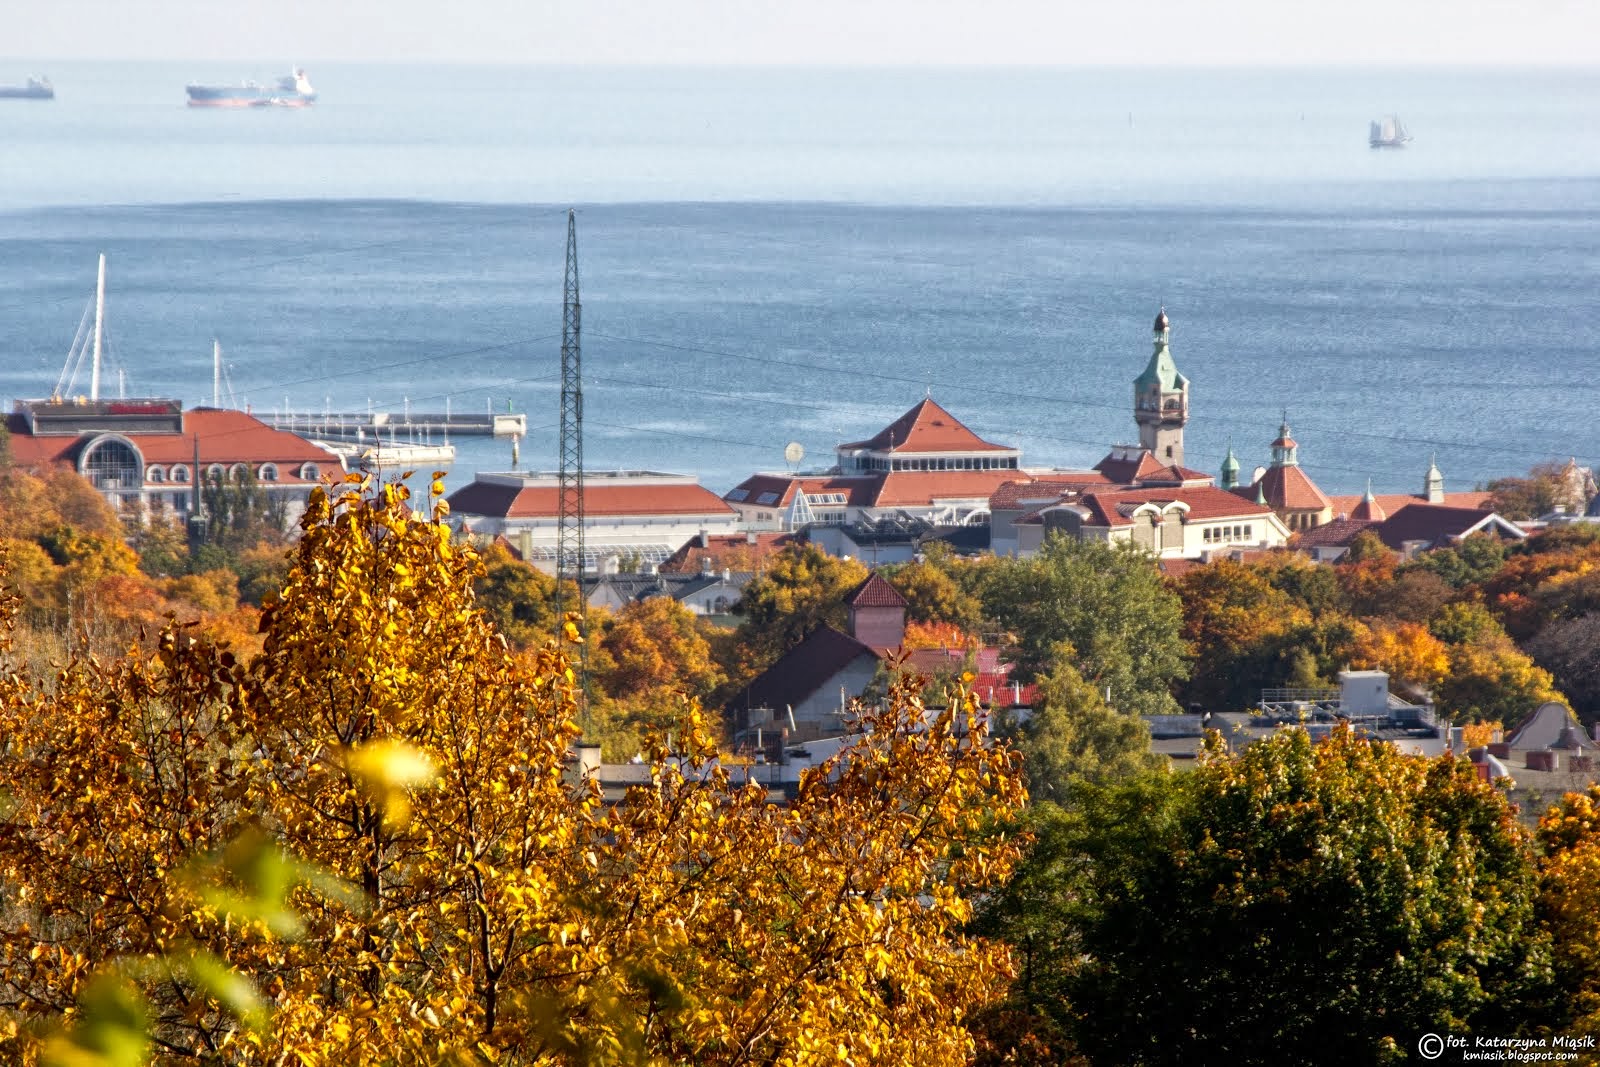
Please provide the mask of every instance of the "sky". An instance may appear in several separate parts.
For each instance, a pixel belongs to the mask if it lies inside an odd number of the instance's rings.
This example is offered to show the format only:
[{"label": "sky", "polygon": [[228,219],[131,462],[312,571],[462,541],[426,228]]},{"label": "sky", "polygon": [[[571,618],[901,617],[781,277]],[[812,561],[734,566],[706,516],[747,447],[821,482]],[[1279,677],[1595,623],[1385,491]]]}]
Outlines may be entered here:
[{"label": "sky", "polygon": [[9,59],[233,60],[578,64],[803,65],[1216,65],[1415,64],[1577,65],[1600,63],[1600,0],[1100,0],[676,0],[269,0],[0,0],[0,55]]}]

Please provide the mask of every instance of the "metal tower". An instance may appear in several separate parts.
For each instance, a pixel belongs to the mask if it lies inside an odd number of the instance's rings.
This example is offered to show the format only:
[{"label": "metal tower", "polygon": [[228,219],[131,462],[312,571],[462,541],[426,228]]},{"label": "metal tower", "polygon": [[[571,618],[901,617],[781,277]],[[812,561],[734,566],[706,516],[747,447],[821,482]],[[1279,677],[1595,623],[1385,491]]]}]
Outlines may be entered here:
[{"label": "metal tower", "polygon": [[[581,375],[581,310],[575,217],[575,212],[569,208],[565,268],[563,329],[561,352],[560,447],[558,506],[557,589],[558,616],[562,618],[570,606],[564,603],[564,583],[571,580],[577,590],[576,602],[569,609],[582,613],[584,605],[581,582],[583,574],[584,547],[583,409]],[[586,694],[588,681],[586,641],[579,640],[580,686]]]}]

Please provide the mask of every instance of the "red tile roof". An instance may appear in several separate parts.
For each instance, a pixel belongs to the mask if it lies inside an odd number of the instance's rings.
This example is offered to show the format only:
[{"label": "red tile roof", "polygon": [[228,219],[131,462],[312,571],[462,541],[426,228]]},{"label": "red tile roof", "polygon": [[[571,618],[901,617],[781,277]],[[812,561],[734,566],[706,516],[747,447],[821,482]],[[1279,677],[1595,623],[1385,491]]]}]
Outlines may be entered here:
[{"label": "red tile roof", "polygon": [[1119,458],[1116,451],[1109,454],[1093,467],[1113,483],[1128,485],[1133,485],[1144,477],[1156,475],[1160,472],[1168,469],[1163,465],[1147,450],[1140,450],[1136,459]]},{"label": "red tile roof", "polygon": [[1094,486],[1109,486],[1113,484],[1099,471],[1054,473],[1031,479],[1026,478],[1009,481],[997,488],[990,498],[990,510],[1025,510],[1038,505],[1058,500],[1062,494]]},{"label": "red tile roof", "polygon": [[[196,407],[183,413],[183,433],[118,432],[135,445],[147,465],[193,464],[196,436],[199,440],[201,465],[242,463],[257,469],[263,462],[279,466],[278,482],[299,482],[300,467],[308,462],[318,465],[322,474],[342,469],[336,456],[287,431],[276,430],[246,412]],[[31,435],[20,415],[11,415],[6,422],[11,432],[11,452],[16,463],[25,466],[59,462],[75,464],[84,446],[106,433],[91,431],[76,435]]]},{"label": "red tile roof", "polygon": [[1298,465],[1286,465],[1268,468],[1257,484],[1248,489],[1249,496],[1253,499],[1259,489],[1269,506],[1278,511],[1294,510],[1299,511],[1332,509],[1332,503]]},{"label": "red tile roof", "polygon": [[1001,485],[1018,477],[1016,470],[980,470],[976,471],[897,471],[873,476],[880,480],[869,502],[874,507],[890,507],[929,506],[939,501],[952,500],[988,500]]},{"label": "red tile roof", "polygon": [[[1373,529],[1386,546],[1397,551],[1402,550],[1407,542],[1424,542],[1431,546],[1439,546],[1460,537],[1495,514],[1479,509],[1417,503],[1413,503]],[[1514,524],[1508,523],[1519,535],[1522,531]]]},{"label": "red tile roof", "polygon": [[[1474,508],[1488,511],[1491,507],[1491,492],[1479,490],[1462,492],[1446,493],[1442,502],[1446,506]],[[1405,507],[1415,503],[1426,503],[1426,497],[1419,494],[1375,494],[1376,501],[1387,516],[1392,516]],[[1336,514],[1353,515],[1362,498],[1362,494],[1352,495],[1337,495],[1329,497]]]},{"label": "red tile roof", "polygon": [[764,533],[714,534],[698,535],[690,539],[657,568],[662,573],[699,574],[708,560],[713,570],[723,570],[727,565],[724,560],[736,560],[740,565],[737,569],[750,569],[799,539],[794,533]]},{"label": "red tile roof", "polygon": [[844,602],[851,607],[886,607],[905,608],[908,603],[902,594],[874,571],[846,597]]},{"label": "red tile roof", "polygon": [[1013,447],[984,441],[937,403],[928,398],[920,402],[877,434],[867,440],[838,445],[841,450],[904,451],[923,453],[956,452],[1010,451]]},{"label": "red tile roof", "polygon": [[1087,525],[1112,528],[1131,525],[1131,513],[1140,505],[1148,503],[1160,505],[1180,500],[1188,506],[1184,522],[1197,522],[1236,518],[1252,519],[1271,514],[1273,509],[1243,499],[1237,495],[1213,486],[1198,486],[1085,493],[1079,503],[1091,513]]},{"label": "red tile roof", "polygon": [[[582,504],[585,516],[732,515],[734,510],[714,493],[698,484],[679,483],[675,484],[612,485],[585,484]],[[452,513],[461,516],[479,515],[500,518],[553,517],[559,515],[559,489],[554,485],[527,487],[475,481],[448,497]]]},{"label": "red tile roof", "polygon": [[1291,540],[1290,548],[1303,549],[1317,547],[1345,547],[1362,531],[1373,528],[1378,525],[1377,521],[1340,517],[1311,529],[1297,532]]}]

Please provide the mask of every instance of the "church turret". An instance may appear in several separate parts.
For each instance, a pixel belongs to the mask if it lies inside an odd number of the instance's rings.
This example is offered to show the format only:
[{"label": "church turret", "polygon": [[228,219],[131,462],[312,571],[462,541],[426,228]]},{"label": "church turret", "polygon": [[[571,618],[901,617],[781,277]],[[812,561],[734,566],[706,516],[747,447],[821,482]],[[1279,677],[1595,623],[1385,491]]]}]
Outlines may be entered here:
[{"label": "church turret", "polygon": [[1231,490],[1238,487],[1240,464],[1231,446],[1230,442],[1226,456],[1221,465],[1220,478],[1220,489]]},{"label": "church turret", "polygon": [[1149,451],[1161,464],[1182,466],[1183,460],[1183,428],[1187,420],[1189,396],[1189,381],[1177,369],[1169,350],[1170,324],[1163,307],[1154,322],[1154,349],[1147,367],[1134,381],[1134,416],[1139,428],[1141,446]]},{"label": "church turret", "polygon": [[1443,475],[1436,466],[1436,453],[1430,460],[1430,466],[1425,477],[1425,486],[1424,493],[1428,503],[1444,503],[1445,497]]},{"label": "church turret", "polygon": [[1272,466],[1277,467],[1298,466],[1298,446],[1292,437],[1286,414],[1281,424],[1278,438],[1272,442]]}]

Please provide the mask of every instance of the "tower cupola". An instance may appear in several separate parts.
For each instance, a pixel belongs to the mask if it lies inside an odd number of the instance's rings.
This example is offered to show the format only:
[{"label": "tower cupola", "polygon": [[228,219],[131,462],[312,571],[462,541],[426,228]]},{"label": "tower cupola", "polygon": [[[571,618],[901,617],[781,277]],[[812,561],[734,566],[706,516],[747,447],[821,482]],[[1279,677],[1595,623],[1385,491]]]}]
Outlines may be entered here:
[{"label": "tower cupola", "polygon": [[1227,453],[1221,465],[1220,478],[1220,488],[1231,490],[1237,487],[1239,483],[1239,476],[1240,464],[1233,450],[1230,442]]},{"label": "tower cupola", "polygon": [[1427,502],[1432,503],[1443,503],[1445,499],[1444,484],[1443,476],[1436,464],[1436,453],[1430,458],[1430,465],[1425,477],[1425,484],[1424,491]]},{"label": "tower cupola", "polygon": [[1145,370],[1134,380],[1134,417],[1139,429],[1141,446],[1163,464],[1181,466],[1183,462],[1183,428],[1187,421],[1189,397],[1189,381],[1177,369],[1170,352],[1170,323],[1163,307],[1153,322],[1153,351]]},{"label": "tower cupola", "polygon": [[1285,412],[1280,428],[1278,437],[1272,443],[1272,466],[1277,467],[1298,466],[1298,444],[1292,437]]}]

